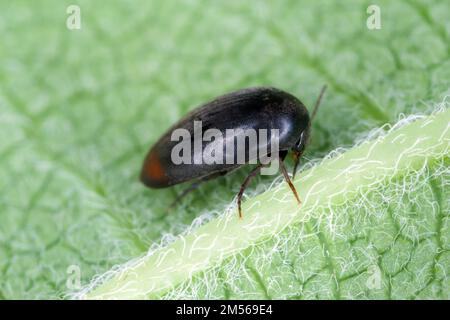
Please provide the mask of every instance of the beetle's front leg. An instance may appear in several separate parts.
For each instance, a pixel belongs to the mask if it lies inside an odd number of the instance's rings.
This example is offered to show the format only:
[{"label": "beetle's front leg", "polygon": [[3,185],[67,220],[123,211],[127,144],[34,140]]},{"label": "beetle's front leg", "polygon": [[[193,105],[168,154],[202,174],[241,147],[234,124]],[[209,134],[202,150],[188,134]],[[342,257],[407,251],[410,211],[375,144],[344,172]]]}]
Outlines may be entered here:
[{"label": "beetle's front leg", "polygon": [[295,187],[292,182],[289,176],[285,166],[284,164],[284,160],[287,154],[287,151],[281,151],[279,157],[279,163],[281,171],[285,179],[293,193],[299,205],[301,205],[301,201],[299,197]]}]

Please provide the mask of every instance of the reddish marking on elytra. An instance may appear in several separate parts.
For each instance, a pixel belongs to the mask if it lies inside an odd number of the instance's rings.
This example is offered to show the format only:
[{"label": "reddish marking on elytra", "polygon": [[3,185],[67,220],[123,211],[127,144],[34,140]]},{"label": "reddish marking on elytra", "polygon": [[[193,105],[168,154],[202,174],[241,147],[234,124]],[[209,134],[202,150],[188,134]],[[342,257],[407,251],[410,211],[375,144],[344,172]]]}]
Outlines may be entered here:
[{"label": "reddish marking on elytra", "polygon": [[161,164],[160,160],[157,153],[155,152],[151,152],[148,157],[145,167],[145,174],[152,180],[156,181],[160,181],[165,180],[166,176],[165,175],[164,169]]}]

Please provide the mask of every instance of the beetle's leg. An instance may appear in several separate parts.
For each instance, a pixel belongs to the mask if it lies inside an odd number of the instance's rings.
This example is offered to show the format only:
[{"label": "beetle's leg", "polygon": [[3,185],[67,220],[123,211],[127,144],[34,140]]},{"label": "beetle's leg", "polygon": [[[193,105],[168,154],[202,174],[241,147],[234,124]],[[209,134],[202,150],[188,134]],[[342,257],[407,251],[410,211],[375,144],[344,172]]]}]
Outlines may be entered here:
[{"label": "beetle's leg", "polygon": [[280,151],[279,154],[279,159],[282,163],[284,161],[288,153],[288,151],[286,150],[282,150],[284,151]]},{"label": "beetle's leg", "polygon": [[289,176],[283,161],[284,157],[283,156],[282,158],[280,154],[280,162],[279,161],[280,168],[285,179],[293,193],[298,203],[301,204],[301,201],[299,197],[295,187],[292,182]]},{"label": "beetle's leg", "polygon": [[293,171],[292,180],[294,180],[297,170],[298,164],[299,166],[300,159],[302,155],[302,152],[299,152],[293,151],[294,166]]},{"label": "beetle's leg", "polygon": [[241,218],[242,220],[243,215],[242,217],[241,203],[243,194],[246,188],[252,179],[259,173],[261,169],[264,165],[262,164],[258,164],[248,175],[242,184],[240,188],[240,190],[237,196],[237,202],[238,206],[239,218]]},{"label": "beetle's leg", "polygon": [[166,211],[169,211],[178,204],[181,200],[183,198],[193,191],[196,190],[203,181],[201,180],[193,183],[188,187],[181,192],[181,193],[177,195],[175,199],[168,207]]},{"label": "beetle's leg", "polygon": [[193,183],[179,194],[177,196],[174,201],[170,204],[166,211],[168,211],[174,207],[186,196],[193,191],[195,191],[201,184],[222,175],[226,174],[222,172],[218,172],[218,173],[210,175],[199,180]]}]

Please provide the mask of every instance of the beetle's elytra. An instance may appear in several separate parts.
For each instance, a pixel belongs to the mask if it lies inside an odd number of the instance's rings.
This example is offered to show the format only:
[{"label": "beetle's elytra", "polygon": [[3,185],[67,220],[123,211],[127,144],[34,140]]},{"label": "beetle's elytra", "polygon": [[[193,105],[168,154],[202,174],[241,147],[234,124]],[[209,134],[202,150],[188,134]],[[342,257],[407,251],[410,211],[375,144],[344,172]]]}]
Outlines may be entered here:
[{"label": "beetle's elytra", "polygon": [[[294,175],[299,160],[308,142],[310,134],[311,120],[316,111],[325,88],[323,88],[315,107],[312,118],[302,102],[292,95],[284,91],[270,87],[257,87],[244,89],[223,95],[193,110],[169,129],[153,146],[148,153],[143,164],[140,179],[147,186],[151,188],[164,188],[194,180],[194,184],[190,187],[177,198],[176,202],[193,189],[200,183],[228,173],[246,163],[257,161],[256,166],[242,184],[238,197],[239,216],[242,217],[241,200],[243,193],[251,178],[257,175],[264,166],[259,159],[252,159],[251,148],[256,149],[261,157],[262,150],[267,150],[267,156],[271,156],[269,148],[264,149],[260,139],[254,146],[248,139],[243,150],[245,159],[244,163],[235,161],[215,163],[199,163],[196,159],[202,158],[203,152],[207,151],[218,138],[202,141],[198,148],[193,147],[186,163],[174,163],[172,151],[180,141],[173,139],[174,130],[181,129],[192,136],[196,134],[195,123],[201,123],[203,130],[213,129],[225,137],[222,142],[230,138],[226,135],[231,131],[236,132],[233,139],[250,129],[261,132],[271,132],[277,128],[279,166],[284,176],[299,203],[301,202],[283,164],[288,151],[292,151],[295,160]],[[273,135],[268,134],[267,139],[267,144],[272,143]],[[231,154],[231,160],[236,160],[239,154]],[[241,150],[232,148],[232,152],[237,153]],[[224,153],[230,152],[224,148]]]}]

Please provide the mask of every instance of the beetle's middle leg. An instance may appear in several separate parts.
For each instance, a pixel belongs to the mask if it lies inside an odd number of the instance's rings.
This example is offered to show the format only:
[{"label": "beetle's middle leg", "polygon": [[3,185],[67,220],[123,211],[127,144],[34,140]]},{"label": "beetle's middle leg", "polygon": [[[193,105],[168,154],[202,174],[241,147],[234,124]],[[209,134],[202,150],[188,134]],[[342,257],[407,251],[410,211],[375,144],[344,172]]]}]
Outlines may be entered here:
[{"label": "beetle's middle leg", "polygon": [[242,184],[240,188],[240,190],[237,196],[237,202],[238,206],[239,218],[241,218],[242,220],[243,214],[242,216],[241,203],[243,194],[248,185],[253,178],[259,173],[261,169],[264,165],[262,164],[258,164],[248,175]]}]

